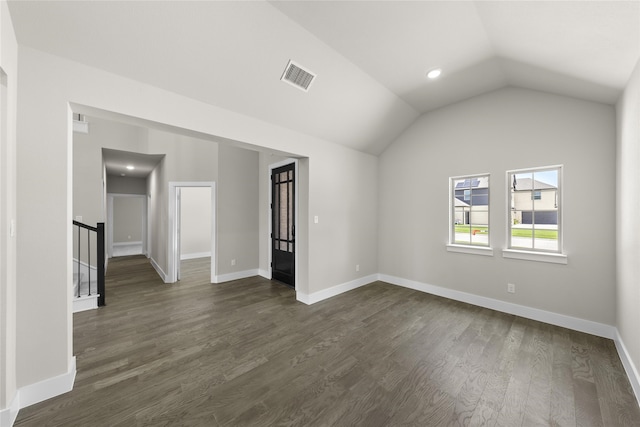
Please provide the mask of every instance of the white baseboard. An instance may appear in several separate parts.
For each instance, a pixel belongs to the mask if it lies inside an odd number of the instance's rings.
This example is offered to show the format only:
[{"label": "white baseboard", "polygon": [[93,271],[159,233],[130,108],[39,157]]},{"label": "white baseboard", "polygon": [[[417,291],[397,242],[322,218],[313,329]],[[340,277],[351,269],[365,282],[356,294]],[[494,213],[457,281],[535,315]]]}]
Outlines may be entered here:
[{"label": "white baseboard", "polygon": [[343,293],[360,287],[376,281],[378,280],[378,275],[376,274],[371,275],[356,279],[352,281],[337,285],[327,289],[308,294],[300,292],[296,292],[296,299],[301,302],[310,305]]},{"label": "white baseboard", "polygon": [[622,363],[635,395],[639,405],[640,405],[640,376],[638,370],[629,354],[625,345],[616,327],[616,337],[614,340],[616,347],[618,353]]},{"label": "white baseboard", "polygon": [[379,274],[379,280],[392,284],[451,299],[534,320],[610,339],[615,339],[617,329],[613,326],[578,318],[534,308],[476,295],[415,281],[382,274]]},{"label": "white baseboard", "polygon": [[115,242],[111,245],[114,247],[118,247],[135,246],[142,246],[142,241],[128,241],[124,242]]},{"label": "white baseboard", "polygon": [[229,281],[241,279],[255,276],[259,275],[259,269],[252,269],[248,270],[231,273],[219,275],[214,276],[213,283],[221,283]]},{"label": "white baseboard", "polygon": [[[98,270],[96,266],[87,264],[86,262],[82,261],[80,261],[80,265],[85,268],[89,267],[91,269],[94,271],[96,271]],[[78,260],[77,258],[73,258],[73,263],[78,265]],[[74,271],[78,271],[78,269],[77,265]]]},{"label": "white baseboard", "polygon": [[76,359],[74,355],[69,363],[68,370],[66,373],[57,376],[43,381],[20,388],[18,394],[19,404],[21,409],[68,392],[73,389],[76,373]]},{"label": "white baseboard", "polygon": [[266,279],[270,280],[272,279],[271,272],[267,270],[261,269],[258,270],[258,275]]},{"label": "white baseboard", "polygon": [[211,257],[211,252],[201,252],[199,253],[181,254],[180,259],[183,260],[195,259],[200,258]]},{"label": "white baseboard", "polygon": [[13,426],[18,414],[20,407],[19,395],[19,391],[17,391],[12,401],[6,409],[0,410],[0,427],[9,427]]},{"label": "white baseboard", "polygon": [[98,301],[99,294],[93,294],[90,296],[73,297],[72,311],[73,313],[90,310],[98,308]]},{"label": "white baseboard", "polygon": [[165,283],[169,283],[168,277],[167,275],[158,264],[151,256],[150,258],[150,262],[153,267],[159,275],[163,281]]}]

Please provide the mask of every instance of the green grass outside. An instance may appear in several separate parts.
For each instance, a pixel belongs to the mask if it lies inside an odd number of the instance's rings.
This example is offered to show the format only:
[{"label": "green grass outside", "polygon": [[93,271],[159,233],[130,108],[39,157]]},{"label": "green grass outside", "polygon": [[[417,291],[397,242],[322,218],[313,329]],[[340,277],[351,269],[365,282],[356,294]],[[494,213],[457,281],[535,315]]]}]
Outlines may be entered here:
[{"label": "green grass outside", "polygon": [[[535,231],[535,238],[540,239],[548,239],[557,240],[558,238],[557,230],[537,229]],[[532,237],[533,230],[529,229],[512,229],[512,237]],[[455,233],[470,233],[471,227],[470,225],[455,225]],[[487,226],[473,226],[473,230],[477,230],[481,233],[485,233],[489,230]]]},{"label": "green grass outside", "polygon": [[[535,231],[535,239],[547,239],[558,240],[558,235],[557,230],[537,229]],[[532,231],[534,230],[528,229],[512,229],[512,237],[532,237]]]},{"label": "green grass outside", "polygon": [[[458,233],[469,233],[470,231],[471,226],[469,225],[455,225],[455,232]],[[473,230],[477,230],[481,232],[487,232],[489,227],[485,226],[473,226]]]}]

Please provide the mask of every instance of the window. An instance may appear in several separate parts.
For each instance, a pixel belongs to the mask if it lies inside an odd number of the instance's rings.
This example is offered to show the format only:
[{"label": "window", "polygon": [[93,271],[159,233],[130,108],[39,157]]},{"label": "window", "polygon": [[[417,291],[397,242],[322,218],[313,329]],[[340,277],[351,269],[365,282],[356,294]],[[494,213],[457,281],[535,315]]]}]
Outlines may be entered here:
[{"label": "window", "polygon": [[549,167],[512,171],[508,171],[507,176],[509,187],[509,219],[508,248],[517,250],[562,253],[561,230],[561,211],[560,200],[562,173],[562,166]]},{"label": "window", "polygon": [[451,223],[449,244],[489,247],[489,175],[478,175],[476,176],[456,177],[450,178],[450,213]]}]

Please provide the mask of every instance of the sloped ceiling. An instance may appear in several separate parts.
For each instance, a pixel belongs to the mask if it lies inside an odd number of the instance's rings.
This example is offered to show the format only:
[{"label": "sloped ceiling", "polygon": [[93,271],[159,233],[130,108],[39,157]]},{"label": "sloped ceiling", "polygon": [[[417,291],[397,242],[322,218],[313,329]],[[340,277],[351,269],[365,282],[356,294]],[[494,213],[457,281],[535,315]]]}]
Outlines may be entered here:
[{"label": "sloped ceiling", "polygon": [[[9,6],[19,43],[298,131],[365,152],[378,154],[422,113],[508,85],[524,87],[606,103],[615,103],[640,55],[640,1],[529,2],[521,1],[439,1],[232,1],[107,2],[87,1],[10,1]],[[290,58],[318,75],[310,91],[306,93],[278,80]],[[443,77],[430,81],[424,77],[427,69],[443,67]]]}]

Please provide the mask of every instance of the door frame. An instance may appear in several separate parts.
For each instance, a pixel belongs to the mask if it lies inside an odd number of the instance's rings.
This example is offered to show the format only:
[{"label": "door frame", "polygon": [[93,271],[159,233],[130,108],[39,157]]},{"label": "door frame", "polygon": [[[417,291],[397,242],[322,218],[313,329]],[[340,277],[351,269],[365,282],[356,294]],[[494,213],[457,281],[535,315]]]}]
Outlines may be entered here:
[{"label": "door frame", "polygon": [[210,282],[214,284],[214,278],[216,275],[216,248],[217,244],[216,237],[216,191],[215,182],[169,182],[168,213],[167,276],[167,283],[177,283],[178,269],[180,253],[178,246],[178,205],[177,201],[178,187],[207,187],[211,188],[211,249]]},{"label": "door frame", "polygon": [[107,193],[107,258],[113,258],[113,204],[115,198],[139,198],[143,199],[142,218],[142,252],[147,258],[149,257],[148,250],[148,238],[147,240],[148,232],[148,216],[147,195],[144,194]]},{"label": "door frame", "polygon": [[[292,158],[286,159],[269,165],[267,182],[269,183],[269,193],[267,214],[268,222],[268,235],[267,233],[268,249],[267,270],[269,279],[272,279],[273,242],[272,241],[272,207],[273,199],[271,177],[274,169],[294,163],[294,178],[295,182],[294,189],[294,225],[296,230],[298,230],[299,210],[298,204],[299,202],[299,168],[298,159]],[[294,288],[297,292],[299,280],[298,273],[299,270],[298,265],[299,261],[298,252],[298,238],[296,235],[296,240],[294,256],[294,280],[295,286]]]}]

